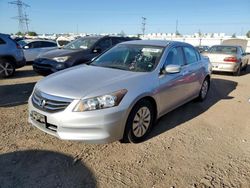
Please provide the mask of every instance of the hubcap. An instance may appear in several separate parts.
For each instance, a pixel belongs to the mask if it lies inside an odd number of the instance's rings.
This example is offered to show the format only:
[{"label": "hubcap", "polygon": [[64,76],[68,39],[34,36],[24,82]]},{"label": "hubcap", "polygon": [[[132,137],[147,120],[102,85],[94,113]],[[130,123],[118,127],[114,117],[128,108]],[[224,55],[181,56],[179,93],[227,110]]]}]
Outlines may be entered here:
[{"label": "hubcap", "polygon": [[12,64],[11,64],[7,62],[3,62],[5,63],[1,63],[0,66],[0,74],[3,75],[8,76],[12,74],[14,70]]},{"label": "hubcap", "polygon": [[142,137],[147,131],[149,127],[151,119],[151,115],[150,111],[147,107],[143,107],[139,109],[136,114],[134,118],[133,123],[132,130],[135,136],[138,137]]},{"label": "hubcap", "polygon": [[208,83],[206,79],[203,83],[201,91],[201,97],[204,98],[205,98],[208,90]]}]

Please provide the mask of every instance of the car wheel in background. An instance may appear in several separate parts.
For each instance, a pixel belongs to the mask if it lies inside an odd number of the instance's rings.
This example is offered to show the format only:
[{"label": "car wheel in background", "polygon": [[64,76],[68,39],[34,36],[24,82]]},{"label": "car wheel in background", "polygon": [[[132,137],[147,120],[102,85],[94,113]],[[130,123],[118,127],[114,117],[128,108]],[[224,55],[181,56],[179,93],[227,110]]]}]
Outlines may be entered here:
[{"label": "car wheel in background", "polygon": [[233,72],[233,75],[236,76],[240,76],[241,74],[242,66],[240,65],[238,69],[237,68],[236,72]]},{"label": "car wheel in background", "polygon": [[198,101],[204,101],[206,99],[209,89],[210,85],[209,78],[205,78],[205,79],[202,84],[199,94],[198,99],[197,97]]},{"label": "car wheel in background", "polygon": [[15,71],[15,67],[13,63],[6,59],[0,59],[0,77],[3,78],[9,77],[13,75]]},{"label": "car wheel in background", "polygon": [[246,63],[246,64],[242,70],[246,72],[247,71],[248,63],[248,59]]},{"label": "car wheel in background", "polygon": [[153,105],[149,101],[145,100],[141,100],[135,105],[129,115],[126,125],[124,136],[122,142],[128,142],[137,143],[143,141],[147,135],[150,131],[155,119],[155,114]]}]

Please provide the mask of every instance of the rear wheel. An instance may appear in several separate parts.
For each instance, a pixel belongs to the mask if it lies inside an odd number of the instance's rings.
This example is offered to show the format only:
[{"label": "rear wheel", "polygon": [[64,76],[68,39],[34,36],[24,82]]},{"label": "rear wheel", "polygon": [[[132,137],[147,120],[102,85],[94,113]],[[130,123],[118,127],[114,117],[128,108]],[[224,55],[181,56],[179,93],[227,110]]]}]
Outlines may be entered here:
[{"label": "rear wheel", "polygon": [[206,99],[210,85],[208,76],[203,82],[201,87],[199,95],[197,99],[200,101],[204,101]]},{"label": "rear wheel", "polygon": [[240,76],[241,75],[241,71],[242,67],[241,64],[238,69],[234,72],[233,73],[234,76]]},{"label": "rear wheel", "polygon": [[13,63],[8,60],[4,59],[0,59],[0,77],[4,78],[9,77],[13,75],[15,71],[15,67]]},{"label": "rear wheel", "polygon": [[122,141],[123,142],[128,142],[137,143],[143,141],[150,131],[153,124],[155,118],[155,114],[153,106],[149,101],[145,100],[141,100],[134,106],[128,117],[125,130],[124,137]]},{"label": "rear wheel", "polygon": [[246,64],[242,70],[246,72],[247,71],[248,63],[248,59],[246,63]]}]

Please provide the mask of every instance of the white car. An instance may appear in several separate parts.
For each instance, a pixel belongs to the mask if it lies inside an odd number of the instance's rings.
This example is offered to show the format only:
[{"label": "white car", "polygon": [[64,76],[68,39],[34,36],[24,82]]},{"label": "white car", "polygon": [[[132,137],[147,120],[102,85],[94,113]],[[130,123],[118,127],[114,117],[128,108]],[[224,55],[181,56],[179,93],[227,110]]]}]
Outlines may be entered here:
[{"label": "white car", "polygon": [[213,71],[226,72],[232,72],[234,76],[238,76],[241,74],[241,70],[246,70],[248,62],[244,59],[245,54],[241,46],[231,45],[216,45],[211,47],[208,51],[203,53],[204,56],[207,56],[212,64],[212,69]]},{"label": "white car", "polygon": [[17,43],[22,47],[26,61],[29,62],[31,62],[35,60],[40,54],[48,51],[54,49],[58,48],[56,42],[49,40],[30,40],[26,39],[28,40],[22,40]]}]

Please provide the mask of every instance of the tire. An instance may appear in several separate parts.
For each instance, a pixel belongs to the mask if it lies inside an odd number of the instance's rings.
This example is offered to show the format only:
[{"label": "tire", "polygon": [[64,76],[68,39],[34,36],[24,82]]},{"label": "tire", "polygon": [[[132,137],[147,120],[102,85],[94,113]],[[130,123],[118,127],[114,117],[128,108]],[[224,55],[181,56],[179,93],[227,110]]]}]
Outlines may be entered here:
[{"label": "tire", "polygon": [[6,78],[12,76],[15,72],[15,68],[14,63],[13,63],[10,61],[6,59],[0,59],[0,77],[2,78]]},{"label": "tire", "polygon": [[207,96],[209,89],[210,85],[209,78],[205,78],[205,79],[202,84],[199,94],[198,98],[196,99],[201,102],[205,100]]},{"label": "tire", "polygon": [[247,59],[246,66],[245,64],[244,68],[241,69],[246,72],[247,70],[248,65],[248,61]]},{"label": "tire", "polygon": [[233,75],[236,76],[240,76],[241,74],[241,72],[242,66],[240,65],[236,72],[233,72]]},{"label": "tire", "polygon": [[141,100],[134,106],[130,113],[126,123],[126,126],[123,139],[120,141],[123,142],[138,143],[143,141],[150,131],[154,122],[155,118],[155,112],[152,103],[147,100]]}]

